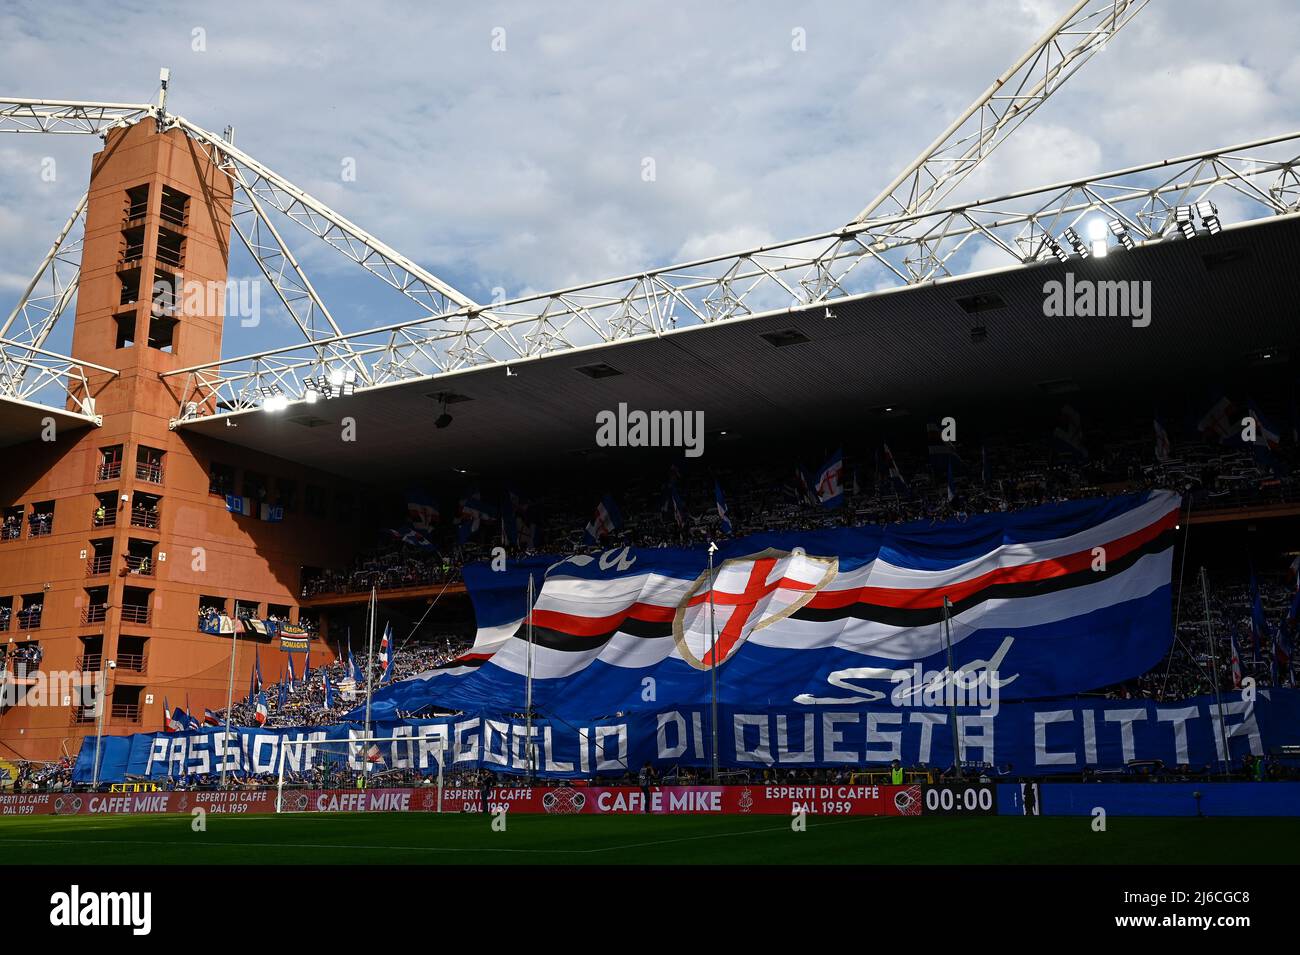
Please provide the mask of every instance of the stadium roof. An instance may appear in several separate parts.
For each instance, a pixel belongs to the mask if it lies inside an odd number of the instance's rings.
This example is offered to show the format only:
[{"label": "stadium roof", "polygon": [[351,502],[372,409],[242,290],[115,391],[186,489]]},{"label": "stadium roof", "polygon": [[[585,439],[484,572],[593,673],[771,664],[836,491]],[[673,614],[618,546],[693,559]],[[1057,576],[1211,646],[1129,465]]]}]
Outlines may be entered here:
[{"label": "stadium roof", "polygon": [[[978,401],[1061,402],[1068,393],[1139,389],[1192,372],[1231,373],[1258,363],[1286,361],[1300,334],[1295,315],[1300,298],[1300,213],[1225,228],[1222,232],[1114,251],[1104,259],[1052,261],[861,295],[835,304],[829,317],[824,306],[681,329],[652,339],[589,347],[523,361],[508,370],[495,366],[413,379],[314,404],[294,402],[284,411],[253,410],[177,423],[178,430],[262,451],[359,480],[382,483],[458,469],[492,474],[518,464],[560,463],[595,449],[595,414],[624,402],[632,409],[703,410],[710,441],[719,433],[774,435],[861,425],[887,408],[953,412]],[[1137,328],[1125,317],[1053,318],[1044,316],[1044,284],[1068,273],[1080,280],[1150,282],[1151,325]],[[346,415],[356,420],[356,443],[341,442],[339,421]],[[439,395],[450,395],[451,426],[438,430],[433,423],[444,410]]]},{"label": "stadium roof", "polygon": [[58,431],[68,431],[92,426],[96,422],[87,416],[28,401],[7,397],[0,397],[0,448],[7,447],[35,440],[40,437],[48,419],[53,419]]}]

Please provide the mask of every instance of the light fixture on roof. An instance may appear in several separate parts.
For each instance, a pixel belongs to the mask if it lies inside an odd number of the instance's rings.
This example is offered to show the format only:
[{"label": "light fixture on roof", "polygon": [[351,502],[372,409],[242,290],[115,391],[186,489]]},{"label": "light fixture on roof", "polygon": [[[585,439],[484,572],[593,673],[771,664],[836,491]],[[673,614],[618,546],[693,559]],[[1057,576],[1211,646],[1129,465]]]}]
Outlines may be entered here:
[{"label": "light fixture on roof", "polygon": [[1222,231],[1222,226],[1217,213],[1217,208],[1211,200],[1206,199],[1197,202],[1195,206],[1198,215],[1211,234],[1217,234]]},{"label": "light fixture on roof", "polygon": [[1193,206],[1189,205],[1180,205],[1175,208],[1175,224],[1184,237],[1188,239],[1194,238],[1196,233],[1193,221]]},{"label": "light fixture on roof", "polygon": [[1109,222],[1107,226],[1109,230],[1127,250],[1131,251],[1135,248],[1136,244],[1125,223],[1119,219],[1114,219]]},{"label": "light fixture on roof", "polygon": [[1063,264],[1067,264],[1069,260],[1069,254],[1063,247],[1050,236],[1045,236],[1045,239],[1053,255]]},{"label": "light fixture on roof", "polygon": [[444,396],[442,403],[442,413],[434,420],[435,428],[440,429],[444,429],[452,423],[453,419],[451,415],[447,412],[447,402]]},{"label": "light fixture on roof", "polygon": [[258,390],[263,397],[262,408],[268,412],[276,412],[284,410],[288,405],[288,399],[278,384],[266,386],[260,386]]},{"label": "light fixture on roof", "polygon": [[1094,218],[1088,222],[1088,237],[1091,254],[1096,258],[1101,258],[1106,256],[1108,252],[1107,229],[1105,222],[1099,218]]},{"label": "light fixture on roof", "polygon": [[1089,247],[1084,242],[1076,230],[1072,227],[1068,227],[1062,234],[1062,238],[1069,244],[1074,251],[1081,259],[1085,259],[1089,257],[1090,253]]}]

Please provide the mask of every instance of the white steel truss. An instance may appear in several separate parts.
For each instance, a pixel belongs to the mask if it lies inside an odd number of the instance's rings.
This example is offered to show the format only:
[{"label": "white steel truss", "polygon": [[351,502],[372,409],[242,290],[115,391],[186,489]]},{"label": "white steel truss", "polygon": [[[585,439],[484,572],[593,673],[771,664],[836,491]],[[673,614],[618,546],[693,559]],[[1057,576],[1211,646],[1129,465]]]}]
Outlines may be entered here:
[{"label": "white steel truss", "polygon": [[954,122],[854,218],[853,225],[872,217],[907,215],[933,209],[981,162],[1140,11],[1150,0],[1079,0],[1052,27],[978,97]]},{"label": "white steel truss", "polygon": [[88,369],[116,376],[119,371],[93,363],[75,360],[37,347],[0,338],[0,398],[53,406],[71,400],[78,414],[98,425],[100,421],[88,379]]},{"label": "white steel truss", "polygon": [[29,133],[99,135],[114,127],[129,125],[148,115],[156,115],[155,107],[150,104],[123,104],[73,101],[6,98],[0,100],[0,133]]},{"label": "white steel truss", "polygon": [[[1201,202],[1220,203],[1240,221],[1300,211],[1300,131],[1211,151],[1156,162],[968,204],[868,221],[817,235],[495,304],[491,315],[469,308],[338,337],[370,370],[371,386],[542,357],[554,352],[663,335],[679,329],[834,304],[843,299],[947,279],[968,270],[975,252],[992,251],[990,257],[1009,267],[1071,256],[1064,234],[1095,218],[1122,231],[1135,244],[1181,238],[1177,212]],[[164,377],[185,376],[179,420],[259,408],[268,392],[291,400],[319,398],[305,382],[335,370],[319,356],[322,340],[170,371]]]},{"label": "white steel truss", "polygon": [[169,122],[182,129],[194,140],[207,150],[210,157],[253,197],[266,205],[279,211],[434,315],[462,307],[479,308],[474,301],[257,161],[224,139],[179,117],[169,117]]}]

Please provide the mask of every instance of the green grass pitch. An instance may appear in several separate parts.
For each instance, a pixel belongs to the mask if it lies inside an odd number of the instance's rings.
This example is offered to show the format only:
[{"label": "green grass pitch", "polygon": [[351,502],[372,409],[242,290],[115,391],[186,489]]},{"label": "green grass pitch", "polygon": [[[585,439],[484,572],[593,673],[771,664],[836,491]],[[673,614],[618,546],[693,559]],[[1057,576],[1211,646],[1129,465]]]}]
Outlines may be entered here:
[{"label": "green grass pitch", "polygon": [[0,818],[0,855],[10,864],[459,864],[930,864],[995,863],[1099,864],[1160,863],[1210,864],[1239,862],[1243,845],[1255,863],[1292,862],[1300,852],[1300,819],[1226,818],[1109,818],[1106,832],[1093,832],[1089,817],[880,818],[876,817],[809,817],[806,832],[792,832],[790,820],[777,816],[511,816],[504,832],[491,831],[489,817],[427,814],[320,814],[233,816],[208,815],[206,832],[193,832],[190,815],[74,817],[33,816]]}]

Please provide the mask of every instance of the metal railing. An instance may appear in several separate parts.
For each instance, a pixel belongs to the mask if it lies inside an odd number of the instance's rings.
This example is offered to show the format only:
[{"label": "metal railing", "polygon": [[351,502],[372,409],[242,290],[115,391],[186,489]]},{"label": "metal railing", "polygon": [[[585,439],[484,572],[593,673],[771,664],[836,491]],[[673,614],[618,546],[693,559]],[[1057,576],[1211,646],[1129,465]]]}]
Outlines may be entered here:
[{"label": "metal railing", "polygon": [[140,720],[142,707],[138,704],[122,704],[116,703],[112,705],[110,713],[112,719],[138,723]]},{"label": "metal railing", "polygon": [[147,666],[147,654],[143,653],[119,653],[115,658],[118,668],[127,671],[140,673],[144,672]]},{"label": "metal railing", "polygon": [[142,480],[155,484],[163,484],[163,471],[162,464],[137,463],[136,467],[135,476],[138,480]]},{"label": "metal railing", "polygon": [[105,513],[101,516],[96,513],[92,518],[92,528],[97,528],[112,527],[116,526],[116,511],[105,508]]},{"label": "metal railing", "polygon": [[76,665],[78,670],[82,672],[95,672],[101,670],[103,657],[102,653],[92,653],[88,654],[83,654],[78,656]]},{"label": "metal railing", "polygon": [[134,605],[128,605],[124,604],[121,609],[121,618],[124,623],[128,622],[140,624],[148,624],[150,617],[150,609],[148,606]]},{"label": "metal railing", "polygon": [[105,602],[105,604],[90,604],[82,610],[81,620],[83,624],[90,624],[99,623],[105,621],[107,616],[108,606]]},{"label": "metal railing", "polygon": [[86,568],[86,576],[96,576],[109,573],[111,569],[112,555],[110,554],[90,557],[87,561]]},{"label": "metal railing", "polygon": [[143,576],[154,576],[155,567],[152,558],[145,556],[137,556],[127,554],[125,558],[126,565],[129,571],[133,574]]},{"label": "metal railing", "polygon": [[146,509],[138,507],[132,509],[130,525],[134,527],[140,527],[150,529],[156,529],[159,525],[159,516],[156,509]]},{"label": "metal railing", "polygon": [[97,473],[97,480],[101,481],[117,479],[121,476],[122,465],[120,460],[114,462],[104,463],[99,466]]}]

